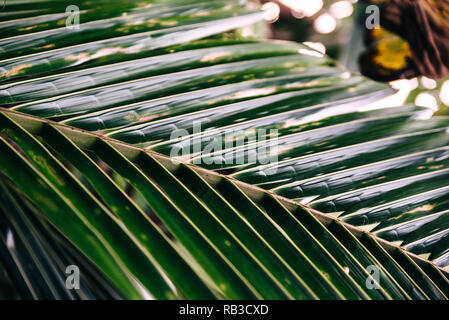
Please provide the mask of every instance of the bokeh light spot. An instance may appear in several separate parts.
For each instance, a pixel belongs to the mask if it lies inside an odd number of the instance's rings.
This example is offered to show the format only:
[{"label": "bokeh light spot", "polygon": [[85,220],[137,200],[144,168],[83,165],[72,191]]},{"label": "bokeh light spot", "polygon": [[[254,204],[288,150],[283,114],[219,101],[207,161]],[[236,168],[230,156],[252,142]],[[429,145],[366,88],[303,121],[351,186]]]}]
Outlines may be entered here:
[{"label": "bokeh light spot", "polygon": [[449,106],[449,80],[448,80],[444,82],[441,88],[440,94],[440,98],[441,100],[444,104]]},{"label": "bokeh light spot", "polygon": [[415,104],[418,106],[427,107],[437,111],[438,108],[438,103],[436,98],[432,95],[428,93],[421,93],[416,97],[415,102]]},{"label": "bokeh light spot", "polygon": [[351,2],[347,1],[339,1],[334,3],[330,6],[329,11],[334,17],[338,19],[342,19],[347,17],[351,15],[353,12],[353,6]]},{"label": "bokeh light spot", "polygon": [[292,11],[293,16],[297,17],[298,18],[304,17],[308,17],[312,16],[318,12],[323,6],[323,1],[321,0],[279,0],[279,2],[290,8]]},{"label": "bokeh light spot", "polygon": [[325,13],[321,15],[314,21],[314,27],[317,32],[324,34],[330,33],[336,29],[337,23],[334,17],[327,13]]},{"label": "bokeh light spot", "polygon": [[268,2],[263,5],[262,10],[264,11],[264,15],[263,16],[265,20],[271,23],[272,23],[278,20],[280,13],[280,9],[279,5],[273,2]]}]

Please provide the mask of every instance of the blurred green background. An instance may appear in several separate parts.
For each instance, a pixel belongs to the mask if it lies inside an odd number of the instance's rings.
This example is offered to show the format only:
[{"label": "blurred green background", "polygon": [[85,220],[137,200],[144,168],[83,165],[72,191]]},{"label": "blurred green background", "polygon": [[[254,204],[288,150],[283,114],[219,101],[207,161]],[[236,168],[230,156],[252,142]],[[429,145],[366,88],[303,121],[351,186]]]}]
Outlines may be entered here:
[{"label": "blurred green background", "polygon": [[[266,13],[265,18],[269,24],[266,36],[272,39],[290,40],[303,42],[337,60],[353,72],[359,72],[358,59],[359,55],[364,51],[364,20],[367,16],[364,5],[357,0],[261,0]],[[386,107],[401,105],[405,103],[411,103],[432,108],[439,114],[449,114],[449,78],[436,81],[425,77],[400,80],[391,82],[392,86],[398,90],[397,94],[384,102]]]}]

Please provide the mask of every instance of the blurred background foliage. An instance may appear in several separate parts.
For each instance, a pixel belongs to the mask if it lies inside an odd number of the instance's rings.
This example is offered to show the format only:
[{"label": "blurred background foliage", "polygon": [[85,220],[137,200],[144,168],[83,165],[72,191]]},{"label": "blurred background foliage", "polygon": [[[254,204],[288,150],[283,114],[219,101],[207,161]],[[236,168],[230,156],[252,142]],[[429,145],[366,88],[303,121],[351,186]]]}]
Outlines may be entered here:
[{"label": "blurred background foliage", "polygon": [[[409,50],[406,42],[397,36],[389,34],[390,41],[382,41],[386,38],[370,39],[371,43],[367,46],[367,34],[365,24],[368,14],[366,13],[367,1],[349,0],[261,0],[266,11],[265,18],[269,22],[266,34],[267,38],[303,42],[317,50],[324,53],[337,60],[353,72],[360,72],[359,60],[362,53],[369,49],[368,46],[379,46],[380,41],[386,47],[386,51],[381,58],[391,63],[400,58],[407,55]],[[398,90],[397,94],[384,101],[384,106],[389,107],[412,103],[421,106],[429,107],[435,110],[437,114],[449,114],[449,77],[437,81],[422,76],[416,78],[391,81],[392,86]],[[380,28],[374,30],[373,34],[386,34],[385,30]],[[372,66],[372,73],[380,72]],[[373,3],[382,1],[370,1]]]}]

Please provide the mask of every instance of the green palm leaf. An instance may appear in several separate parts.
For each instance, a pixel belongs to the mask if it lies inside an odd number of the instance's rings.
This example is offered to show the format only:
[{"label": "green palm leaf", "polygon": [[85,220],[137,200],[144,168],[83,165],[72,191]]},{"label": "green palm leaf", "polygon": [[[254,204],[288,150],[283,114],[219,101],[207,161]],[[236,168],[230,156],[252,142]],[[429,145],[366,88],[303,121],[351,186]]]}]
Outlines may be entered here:
[{"label": "green palm leaf", "polygon": [[[440,299],[449,298],[447,192],[448,118],[431,116],[431,110],[410,106],[383,109],[380,99],[394,93],[390,87],[350,73],[330,59],[301,44],[257,40],[226,31],[247,26],[262,19],[259,11],[238,1],[121,1],[112,6],[105,0],[94,6],[86,1],[33,1],[24,12],[19,1],[9,0],[0,29],[11,34],[1,37],[0,92],[0,168],[1,208],[0,263],[18,295],[23,298],[82,299],[102,298],[213,299]],[[71,264],[79,265],[88,282],[75,293],[64,286],[64,268]],[[63,11],[69,3],[86,10],[79,30],[66,30]],[[378,279],[369,278],[371,266],[376,266]]]}]

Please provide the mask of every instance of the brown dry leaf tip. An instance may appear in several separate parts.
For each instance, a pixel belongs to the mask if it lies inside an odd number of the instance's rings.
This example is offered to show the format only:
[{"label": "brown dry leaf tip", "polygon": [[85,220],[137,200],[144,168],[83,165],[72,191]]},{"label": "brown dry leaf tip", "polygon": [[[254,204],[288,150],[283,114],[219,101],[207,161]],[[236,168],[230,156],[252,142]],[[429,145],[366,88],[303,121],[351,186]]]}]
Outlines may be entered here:
[{"label": "brown dry leaf tip", "polygon": [[412,53],[412,59],[415,65],[416,73],[434,79],[441,79],[449,74],[449,21],[447,18],[449,15],[449,0],[389,0],[381,7],[380,24],[387,29],[397,34],[403,38],[409,43]]}]

